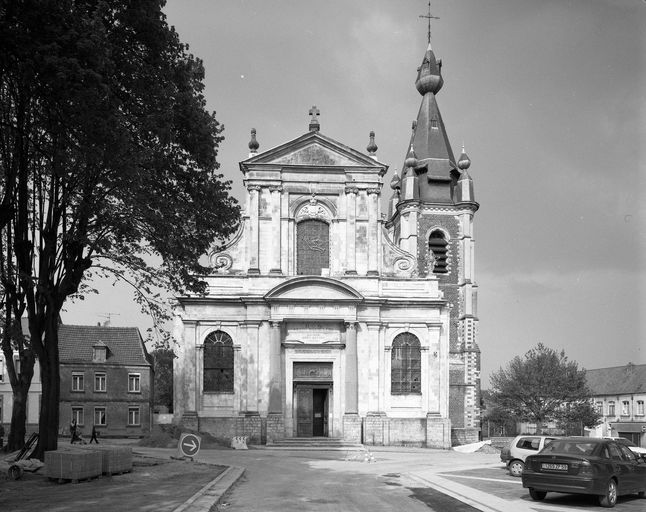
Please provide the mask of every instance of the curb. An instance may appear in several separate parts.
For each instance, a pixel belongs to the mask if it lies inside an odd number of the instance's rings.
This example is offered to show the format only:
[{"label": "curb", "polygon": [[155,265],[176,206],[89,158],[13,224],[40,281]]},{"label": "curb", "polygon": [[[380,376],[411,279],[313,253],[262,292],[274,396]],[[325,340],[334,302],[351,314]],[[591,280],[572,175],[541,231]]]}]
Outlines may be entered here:
[{"label": "curb", "polygon": [[192,512],[209,512],[213,506],[217,504],[225,493],[237,482],[244,473],[245,469],[241,467],[234,466],[230,466],[196,493],[183,504],[173,510],[173,512],[183,512],[189,510]]}]

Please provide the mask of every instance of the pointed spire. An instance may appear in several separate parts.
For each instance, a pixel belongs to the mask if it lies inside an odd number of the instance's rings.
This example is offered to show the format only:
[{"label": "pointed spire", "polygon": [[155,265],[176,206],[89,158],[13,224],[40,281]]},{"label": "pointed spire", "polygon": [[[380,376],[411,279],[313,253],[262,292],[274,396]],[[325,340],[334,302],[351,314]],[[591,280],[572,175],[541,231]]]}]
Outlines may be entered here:
[{"label": "pointed spire", "polygon": [[248,145],[250,152],[250,157],[256,154],[259,147],[259,144],[256,138],[256,129],[252,127],[251,132],[251,139],[248,144]]}]

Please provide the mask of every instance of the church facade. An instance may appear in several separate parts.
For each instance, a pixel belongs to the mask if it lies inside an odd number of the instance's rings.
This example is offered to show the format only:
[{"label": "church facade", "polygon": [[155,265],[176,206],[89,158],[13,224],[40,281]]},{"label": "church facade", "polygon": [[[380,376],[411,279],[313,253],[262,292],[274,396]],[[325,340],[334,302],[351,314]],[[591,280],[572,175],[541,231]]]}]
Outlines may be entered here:
[{"label": "church facade", "polygon": [[246,203],[240,230],[224,249],[209,256],[217,272],[204,278],[209,287],[206,295],[178,297],[175,327],[177,343],[174,367],[174,412],[177,423],[218,437],[247,436],[250,443],[268,443],[291,437],[332,437],[366,444],[444,447],[478,440],[480,354],[478,349],[473,220],[478,207],[473,194],[473,183],[467,171],[471,163],[465,153],[455,160],[435,98],[442,85],[441,66],[429,44],[414,84],[423,98],[403,165],[390,182],[387,212],[382,212],[383,179],[389,167],[377,159],[373,132],[366,152],[357,151],[321,133],[317,107],[312,107],[308,132],[271,150],[261,152],[253,129],[249,158],[239,163],[246,189]]}]

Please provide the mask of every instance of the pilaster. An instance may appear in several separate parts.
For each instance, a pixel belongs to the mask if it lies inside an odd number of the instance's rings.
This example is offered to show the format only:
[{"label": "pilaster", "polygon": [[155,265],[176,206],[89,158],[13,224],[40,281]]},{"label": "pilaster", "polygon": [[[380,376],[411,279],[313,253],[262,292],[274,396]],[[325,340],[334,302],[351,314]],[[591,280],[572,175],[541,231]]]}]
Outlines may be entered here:
[{"label": "pilaster", "polygon": [[351,275],[356,275],[356,200],[358,192],[358,187],[345,187],[346,205],[346,213],[347,217],[346,224],[346,274]]},{"label": "pilaster", "polygon": [[259,185],[250,185],[248,188],[250,196],[250,210],[249,215],[250,219],[249,228],[249,236],[250,256],[248,272],[250,274],[260,274],[259,259],[259,195],[261,188]]},{"label": "pilaster", "polygon": [[368,196],[368,231],[367,235],[368,241],[368,264],[367,275],[378,275],[379,247],[378,240],[379,198],[379,188],[371,188],[367,190]]}]

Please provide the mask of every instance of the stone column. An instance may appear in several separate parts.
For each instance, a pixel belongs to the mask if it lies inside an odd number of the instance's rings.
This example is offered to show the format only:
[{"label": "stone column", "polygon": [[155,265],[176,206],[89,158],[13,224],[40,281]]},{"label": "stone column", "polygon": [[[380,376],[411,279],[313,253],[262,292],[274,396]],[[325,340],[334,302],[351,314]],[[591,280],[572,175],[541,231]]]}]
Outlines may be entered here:
[{"label": "stone column", "polygon": [[361,442],[361,419],[358,414],[358,381],[357,376],[358,372],[357,347],[357,336],[356,325],[353,321],[345,323],[346,331],[345,364],[345,413],[343,419],[343,436],[345,440],[355,442]]},{"label": "stone column", "polygon": [[346,205],[347,203],[346,213],[346,274],[353,275],[357,275],[356,268],[356,199],[358,192],[358,188],[354,187],[346,187],[345,191],[346,195]]},{"label": "stone column", "polygon": [[271,213],[272,217],[271,221],[272,237],[272,260],[270,274],[281,274],[281,197],[282,187],[278,186],[271,186],[269,188],[271,196]]},{"label": "stone column", "polygon": [[270,357],[270,379],[269,400],[266,431],[267,439],[267,443],[271,444],[274,440],[284,438],[285,434],[283,409],[283,380],[281,358],[281,344],[282,340],[281,329],[281,322],[271,322]]},{"label": "stone column", "polygon": [[357,387],[358,383],[357,376],[357,339],[356,324],[353,322],[348,322],[345,324],[346,330],[346,336],[345,359],[346,363],[345,374],[345,413],[358,414],[358,393]]},{"label": "stone column", "polygon": [[270,357],[269,365],[270,371],[270,381],[269,400],[268,413],[282,413],[282,394],[281,355],[281,323],[271,321]]},{"label": "stone column", "polygon": [[367,275],[378,275],[378,262],[379,258],[378,239],[378,229],[379,203],[378,199],[379,195],[379,188],[371,188],[367,190],[368,196],[368,230],[367,234],[368,248],[368,262]]},{"label": "stone column", "polygon": [[249,214],[250,220],[249,229],[249,248],[250,252],[249,257],[249,263],[248,274],[260,274],[259,257],[259,195],[261,187],[257,185],[252,185],[248,187],[250,195],[250,210]]},{"label": "stone column", "polygon": [[182,371],[184,375],[184,389],[175,391],[175,396],[179,398],[180,405],[183,409],[182,416],[182,424],[188,428],[198,428],[196,381],[197,374],[196,367],[198,326],[196,322],[188,321],[184,321],[184,340],[186,348]]}]

